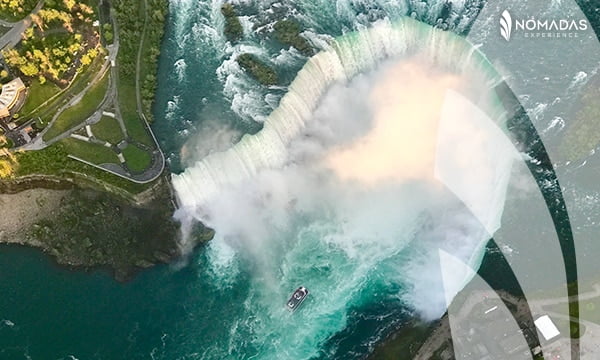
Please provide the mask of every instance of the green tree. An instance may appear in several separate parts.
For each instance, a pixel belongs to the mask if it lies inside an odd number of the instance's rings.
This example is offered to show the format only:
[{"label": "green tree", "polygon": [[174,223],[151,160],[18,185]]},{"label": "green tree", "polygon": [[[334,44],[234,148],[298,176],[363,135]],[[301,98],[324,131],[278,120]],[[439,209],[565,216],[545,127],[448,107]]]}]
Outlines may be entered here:
[{"label": "green tree", "polygon": [[221,12],[225,19],[224,33],[230,41],[234,42],[242,38],[243,34],[243,28],[239,20],[233,5],[229,3],[224,3],[221,8]]},{"label": "green tree", "polygon": [[113,36],[112,32],[108,31],[105,31],[104,34],[105,41],[110,44],[113,40]]}]

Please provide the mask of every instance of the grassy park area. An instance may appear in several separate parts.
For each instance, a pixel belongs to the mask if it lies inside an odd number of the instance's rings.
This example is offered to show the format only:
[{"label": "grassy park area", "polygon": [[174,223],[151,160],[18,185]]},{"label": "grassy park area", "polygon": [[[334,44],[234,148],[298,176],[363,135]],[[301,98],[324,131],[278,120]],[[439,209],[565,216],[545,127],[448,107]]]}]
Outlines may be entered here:
[{"label": "grassy park area", "polygon": [[[95,139],[115,145],[127,140],[131,143],[121,150],[128,169],[135,174],[143,173],[152,163],[152,151],[157,147],[139,110],[144,113],[148,121],[152,121],[151,108],[156,87],[156,73],[160,44],[168,4],[167,0],[145,0],[139,1],[115,0],[100,7],[98,0],[66,1],[46,0],[39,13],[33,16],[31,26],[24,32],[21,42],[13,48],[7,47],[2,52],[10,74],[21,77],[27,86],[27,98],[14,121],[19,125],[34,121],[36,130],[48,127],[43,135],[42,150],[15,151],[14,170],[9,176],[16,178],[31,175],[44,175],[75,179],[80,183],[88,183],[93,187],[107,188],[114,187],[115,192],[138,193],[152,185],[141,185],[70,158],[69,154],[96,165],[111,163],[121,165],[116,149],[98,144]],[[94,136],[90,142],[68,136],[74,131],[81,136],[86,136],[84,129],[76,130],[87,119],[98,110],[114,112],[123,119],[104,116],[90,128]],[[100,78],[99,73],[108,62],[108,51],[102,47],[117,38],[112,27],[113,21],[118,25],[119,44],[115,68],[110,67]],[[111,81],[115,81],[118,97],[113,102],[104,103]],[[66,132],[67,137],[54,143],[47,142]],[[118,77],[110,78],[113,68],[117,71]],[[111,18],[110,6],[117,16]],[[27,2],[31,0],[10,0],[14,2]],[[101,19],[99,26],[92,23]],[[122,119],[125,130],[120,125]],[[35,0],[32,7],[39,1]]]},{"label": "grassy park area", "polygon": [[41,105],[62,90],[55,84],[51,82],[40,83],[39,79],[34,79],[31,83],[28,88],[28,96],[23,106],[20,111],[21,117],[25,116],[26,117],[35,110]]},{"label": "grassy park area", "polygon": [[106,184],[117,188],[132,194],[137,194],[151,187],[153,183],[145,184],[138,184],[122,178],[107,172],[90,166],[68,157],[69,154],[68,149],[63,140],[48,147],[42,150],[34,151],[21,152],[17,154],[17,167],[14,174],[16,177],[39,174],[70,178],[75,179],[79,182],[95,186]]},{"label": "grassy park area", "polygon": [[107,163],[119,163],[116,153],[110,148],[97,144],[87,142],[71,138],[62,140],[65,147],[65,149],[69,154],[93,163],[97,165]]},{"label": "grassy park area", "polygon": [[[579,306],[579,314],[581,319],[592,322],[600,326],[600,311],[597,309],[600,309],[600,297],[595,297],[590,299],[581,300]],[[563,314],[568,315],[565,310],[566,310],[564,303],[559,305],[552,305],[544,306],[544,309],[549,311]]]},{"label": "grassy park area", "polygon": [[114,145],[118,144],[124,137],[120,125],[116,119],[108,116],[103,116],[99,122],[91,126],[92,132],[96,138],[106,141]]},{"label": "grassy park area", "polygon": [[[27,113],[21,110],[18,122],[22,123],[32,118],[41,118],[45,125],[49,123],[58,109],[67,103],[71,97],[75,96],[85,89],[88,83],[92,81],[95,76],[100,70],[103,64],[103,58],[97,57],[82,73],[78,74],[66,88],[62,89],[59,88],[60,94],[40,102],[44,106],[34,106],[37,100],[33,100],[38,93],[49,95],[47,88],[51,82],[46,82],[41,86],[37,86],[36,93],[29,93],[23,108],[32,108],[31,112]],[[39,79],[32,79],[30,83],[34,84]],[[29,105],[30,102],[34,102],[34,105]]]},{"label": "grassy park area", "polygon": [[151,162],[151,154],[145,151],[134,145],[130,144],[123,150],[123,155],[130,170],[134,172],[142,172],[150,166]]},{"label": "grassy park area", "polygon": [[65,131],[83,122],[83,121],[94,113],[103,100],[107,90],[109,81],[109,73],[107,72],[100,81],[92,86],[79,102],[65,110],[56,120],[50,129],[44,135],[44,140],[47,141],[59,135]]},{"label": "grassy park area", "polygon": [[586,328],[583,324],[579,324],[577,327],[577,323],[565,319],[559,318],[554,318],[553,320],[556,326],[561,333],[565,336],[570,337],[574,339],[578,339],[585,334]]},{"label": "grassy park area", "polygon": [[121,114],[129,136],[134,140],[146,145],[154,147],[154,143],[143,123],[143,120],[139,117],[135,107],[135,85],[127,79],[120,77],[119,90],[119,100],[121,104]]}]

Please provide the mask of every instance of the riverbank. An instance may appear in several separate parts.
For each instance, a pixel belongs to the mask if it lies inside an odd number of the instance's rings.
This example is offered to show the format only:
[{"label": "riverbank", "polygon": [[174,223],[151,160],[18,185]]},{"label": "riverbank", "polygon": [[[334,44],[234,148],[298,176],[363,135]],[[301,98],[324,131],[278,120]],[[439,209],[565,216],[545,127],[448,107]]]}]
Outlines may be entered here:
[{"label": "riverbank", "polygon": [[26,230],[37,222],[46,218],[50,215],[58,211],[61,201],[72,192],[69,190],[56,190],[40,188],[36,188],[15,193],[5,194],[0,194],[0,243],[13,243],[38,247],[44,246],[38,241],[31,239],[28,244],[25,237]]},{"label": "riverbank", "polygon": [[[85,268],[101,266],[110,268],[119,280],[126,280],[140,269],[171,261],[180,255],[178,239],[179,225],[171,218],[176,206],[170,188],[169,171],[164,168],[164,158],[145,119],[152,120],[151,108],[156,88],[157,61],[168,9],[166,0],[150,0],[133,5],[123,1],[115,1],[113,10],[107,3],[100,3],[94,16],[102,23],[103,44],[113,52],[105,59],[104,66],[110,66],[112,85],[102,91],[103,103],[94,111],[113,114],[116,126],[107,128],[105,116],[84,133],[77,127],[72,129],[80,136],[114,138],[113,147],[107,151],[106,146],[90,142],[76,144],[89,147],[88,156],[107,153],[112,161],[103,158],[90,162],[96,165],[121,165],[111,150],[124,148],[126,165],[124,169],[135,175],[147,167],[156,173],[152,180],[145,183],[131,181],[125,176],[121,177],[72,159],[73,149],[58,143],[46,149],[31,149],[16,154],[13,173],[0,181],[0,200],[4,205],[0,213],[3,219],[0,223],[0,243],[12,243],[39,248],[54,257],[59,264]],[[150,162],[136,168],[134,161],[147,152]],[[137,146],[131,158],[128,143]],[[120,97],[127,99],[119,112]],[[205,230],[200,239],[211,236]],[[137,104],[130,103],[133,97],[137,97]],[[92,130],[98,134],[89,135]],[[79,140],[67,139],[73,143]],[[78,158],[86,157],[76,153]]]},{"label": "riverbank", "polygon": [[[148,189],[132,197],[123,196],[119,193],[78,182],[57,177],[39,176],[31,176],[0,181],[0,242],[35,247],[52,256],[59,264],[84,269],[99,267],[109,268],[117,280],[123,281],[129,279],[142,269],[148,268],[156,264],[172,262],[183,254],[179,246],[179,224],[172,218],[175,208],[167,177],[163,176]],[[195,246],[212,238],[212,231],[198,227]]]},{"label": "riverbank", "polygon": [[[59,264],[85,268],[104,266],[110,268],[118,280],[126,280],[141,269],[150,267],[155,264],[170,262],[180,255],[178,243],[178,225],[172,218],[174,207],[168,192],[155,190],[153,194],[147,194],[141,206],[105,192],[81,188],[58,182],[43,182],[38,178],[35,182],[24,182],[18,185],[0,187],[5,193],[0,195],[0,229],[0,242],[17,244],[39,248],[56,259]],[[32,184],[35,188],[25,189]]]}]

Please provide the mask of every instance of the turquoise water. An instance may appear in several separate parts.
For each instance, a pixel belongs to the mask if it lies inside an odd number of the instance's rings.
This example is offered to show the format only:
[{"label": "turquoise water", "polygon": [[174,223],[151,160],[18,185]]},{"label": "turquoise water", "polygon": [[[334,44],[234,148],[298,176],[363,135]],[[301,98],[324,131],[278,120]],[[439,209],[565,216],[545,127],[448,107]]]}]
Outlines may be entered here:
[{"label": "turquoise water", "polygon": [[[340,230],[329,228],[334,222],[319,223],[315,217],[327,218],[328,213],[314,213],[306,217],[299,216],[277,233],[279,242],[272,235],[260,246],[247,248],[246,256],[234,256],[222,242],[215,242],[192,253],[184,264],[157,267],[142,273],[128,284],[118,284],[103,271],[77,272],[55,266],[49,258],[34,250],[8,246],[0,247],[0,359],[286,359],[290,358],[359,359],[369,352],[375,343],[415,315],[414,310],[401,295],[406,291],[400,277],[389,278],[428,244],[408,245],[401,251],[385,253],[387,243],[379,244],[377,234],[369,234],[371,242],[356,245],[353,256],[339,248],[333,235],[328,243],[320,240]],[[245,133],[255,133],[286,91],[285,86],[265,89],[244,74],[232,59],[241,52],[251,52],[274,63],[287,86],[307,59],[293,51],[284,49],[258,31],[234,47],[226,43],[222,35],[218,1],[173,0],[160,65],[155,130],[168,156],[173,171],[178,172],[189,166],[192,160],[213,149],[210,137],[202,137],[207,131],[222,132],[221,143],[234,143]],[[296,16],[308,30],[306,35],[317,48],[331,41],[334,37],[360,29],[379,19],[410,15],[433,24],[445,11],[442,1],[430,5],[386,2],[316,1],[280,2],[278,11]],[[271,24],[278,18],[264,10],[278,8],[271,2],[258,2],[244,9],[243,25],[248,29]],[[321,295],[308,298],[303,310],[291,316],[282,306],[292,290],[306,279],[310,279],[310,291]],[[450,14],[449,27],[461,33],[469,26],[464,16],[476,13],[478,1],[472,1]],[[394,229],[396,238],[408,242],[420,229],[418,223],[413,229]]]},{"label": "turquoise water", "polygon": [[[218,290],[204,271],[207,261],[201,251],[191,257],[189,265],[178,270],[168,266],[159,266],[143,273],[130,283],[118,284],[103,270],[89,273],[73,272],[57,266],[47,257],[35,250],[2,245],[0,255],[0,286],[3,292],[0,298],[0,359],[70,359],[74,357],[80,359],[179,359],[225,358],[240,359],[252,358],[257,350],[248,344],[231,344],[229,330],[234,323],[251,320],[239,318],[240,310],[250,291],[247,280],[243,275],[230,287]],[[367,306],[357,306],[350,314],[355,326],[349,327],[342,336],[332,338],[329,345],[324,345],[325,351],[344,353],[349,350],[364,352],[365,335],[382,331],[387,327],[401,325],[402,311],[387,299],[384,290],[372,297],[373,303]],[[381,313],[394,318],[385,327],[381,324]],[[287,317],[290,327],[302,320]],[[232,349],[230,355],[220,356],[228,349]],[[323,358],[332,358],[330,353]]]},{"label": "turquoise water", "polygon": [[[204,252],[208,262],[203,264],[214,287],[225,296],[240,285],[249,289],[239,303],[223,302],[236,315],[233,323],[221,322],[216,325],[228,329],[228,337],[217,342],[198,342],[207,359],[234,358],[278,359],[301,358],[361,358],[394,327],[421,312],[430,318],[441,315],[444,309],[437,262],[437,248],[469,249],[475,253],[485,239],[478,228],[461,217],[462,209],[453,206],[448,193],[438,192],[424,184],[391,182],[380,188],[365,189],[351,184],[338,184],[307,159],[321,156],[321,152],[304,154],[303,149],[326,144],[318,130],[305,136],[317,142],[303,144],[302,127],[311,127],[312,114],[325,113],[324,127],[338,123],[339,128],[328,128],[325,133],[337,134],[337,141],[352,141],[342,136],[354,120],[361,125],[368,117],[353,120],[351,112],[327,118],[340,98],[330,95],[330,87],[343,79],[352,79],[336,92],[343,98],[367,98],[371,79],[381,79],[381,63],[388,60],[394,64],[418,52],[431,61],[431,65],[466,76],[461,70],[465,67],[478,75],[484,66],[479,56],[464,40],[414,20],[393,18],[404,11],[400,5],[395,9],[373,8],[362,15],[341,2],[333,9],[330,3],[297,3],[298,18],[320,21],[320,27],[309,27],[320,32],[329,25],[330,32],[309,34],[314,42],[327,40],[333,50],[322,52],[307,62],[292,51],[281,50],[256,34],[236,46],[222,45],[218,24],[211,31],[209,9],[192,9],[179,2],[173,10],[173,50],[165,76],[181,91],[162,100],[166,122],[186,122],[186,101],[204,108],[214,104],[209,98],[229,99],[227,114],[237,116],[237,125],[265,122],[264,128],[254,136],[246,136],[229,151],[210,155],[193,153],[212,140],[205,131],[192,132],[181,156],[186,170],[172,180],[182,206],[177,218],[197,217],[216,230],[216,236]],[[262,88],[240,70],[231,58],[242,52],[252,52],[276,64],[279,72],[306,63],[290,85],[278,108],[268,115],[279,99],[281,88]],[[205,66],[213,69],[223,88],[216,92],[201,81],[193,88],[187,81],[195,76],[191,62],[206,57]],[[290,316],[281,305],[298,285],[306,285],[313,293],[301,311]],[[387,13],[391,18],[366,31],[362,22],[380,19]],[[244,24],[260,24],[260,15],[242,19]],[[459,255],[466,261],[481,259],[466,250]],[[216,122],[208,116],[201,116],[194,123],[201,127],[203,122]],[[176,31],[183,24],[193,31],[188,33]],[[333,43],[333,35],[349,34]],[[341,16],[322,19],[337,12]],[[496,210],[496,202],[485,206]],[[223,120],[230,127],[231,117]],[[398,121],[411,121],[399,116]],[[222,56],[214,62],[215,54]]]},{"label": "turquoise water", "polygon": [[[106,271],[76,272],[56,265],[51,259],[37,250],[5,245],[0,247],[0,359],[273,359],[277,358],[360,359],[371,350],[374,344],[415,316],[414,306],[405,295],[410,290],[401,279],[409,273],[402,265],[410,264],[418,270],[428,269],[409,262],[428,247],[425,235],[420,246],[413,242],[398,252],[379,251],[397,248],[377,247],[380,234],[374,233],[372,242],[357,247],[353,258],[343,251],[333,236],[327,243],[319,240],[340,230],[327,228],[332,222],[319,223],[315,217],[326,218],[328,214],[313,213],[311,217],[295,217],[294,222],[240,256],[218,241],[195,251],[181,264],[159,266],[143,272],[127,284],[116,283]],[[379,19],[409,15],[434,25],[446,13],[446,26],[459,33],[466,31],[480,6],[480,1],[467,1],[449,11],[442,1],[425,3],[417,1],[257,1],[244,8],[243,24],[248,29],[255,27],[259,33],[250,35],[237,46],[228,45],[222,36],[218,1],[172,0],[167,32],[162,49],[154,129],[168,155],[173,172],[178,173],[190,166],[192,160],[215,148],[211,137],[202,134],[220,132],[219,140],[226,145],[235,142],[245,133],[255,133],[286,91],[285,86],[263,89],[238,69],[232,59],[242,51],[252,52],[276,65],[285,85],[289,84],[307,59],[260,34],[260,26],[267,26],[284,14],[292,14],[309,30],[305,34],[316,47],[323,46],[333,38],[362,28]],[[312,293],[303,308],[292,316],[282,306],[292,290],[305,280]],[[398,231],[397,238],[412,240],[422,229],[417,226],[414,232]],[[487,270],[499,276],[493,263]],[[369,202],[358,203],[368,208]]]},{"label": "turquoise water", "polygon": [[[153,126],[170,162],[173,172],[178,173],[186,167],[186,154],[197,158],[187,150],[186,142],[190,141],[192,145],[199,145],[194,139],[204,132],[227,129],[234,143],[244,133],[253,133],[261,129],[261,124],[278,103],[286,88],[307,60],[294,49],[285,49],[266,32],[275,22],[284,18],[291,17],[299,21],[304,29],[303,34],[317,50],[326,48],[333,38],[367,27],[378,20],[387,19],[393,20],[408,15],[427,23],[450,29],[457,33],[464,33],[469,29],[482,5],[480,0],[462,1],[460,6],[454,6],[450,13],[444,1],[434,1],[429,5],[420,2],[404,1],[393,2],[377,0],[371,1],[330,0],[315,1],[307,0],[259,1],[245,2],[239,9],[246,36],[235,47],[228,43],[222,32],[223,20],[220,11],[221,1],[195,0],[171,0],[165,39],[162,45],[159,74],[159,86],[155,106],[156,122]],[[275,67],[283,85],[267,88],[260,86],[240,69],[234,59],[243,52],[251,53]],[[207,146],[203,146],[202,154],[209,152]]]},{"label": "turquoise water", "polygon": [[[226,323],[235,320],[227,307],[215,306],[220,300],[220,296],[211,289],[199,272],[202,265],[202,255],[197,255],[191,262],[195,264],[174,272],[166,266],[161,266],[143,273],[132,282],[120,285],[100,270],[90,273],[74,272],[55,266],[49,258],[34,250],[3,246],[0,255],[0,286],[3,292],[0,298],[0,358],[5,359],[68,359],[72,356],[81,359],[146,359],[152,356],[157,359],[173,359],[202,350],[197,345],[198,341],[207,342],[219,341],[228,335],[216,323]],[[243,287],[237,287],[227,294],[228,301],[239,299],[248,290]]]}]

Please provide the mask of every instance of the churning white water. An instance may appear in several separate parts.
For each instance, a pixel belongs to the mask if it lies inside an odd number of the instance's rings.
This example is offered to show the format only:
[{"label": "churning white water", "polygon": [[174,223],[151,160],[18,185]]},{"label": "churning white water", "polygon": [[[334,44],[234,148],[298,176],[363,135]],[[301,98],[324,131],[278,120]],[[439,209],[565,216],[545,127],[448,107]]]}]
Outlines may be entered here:
[{"label": "churning white water", "polygon": [[[426,318],[441,316],[446,306],[439,268],[438,249],[444,250],[476,268],[480,264],[483,246],[499,225],[512,159],[503,135],[503,114],[491,89],[499,80],[488,61],[464,39],[408,18],[392,23],[383,20],[371,28],[338,38],[329,49],[312,57],[300,71],[280,103],[264,123],[264,128],[255,135],[247,135],[228,150],[200,158],[181,174],[172,176],[180,206],[177,215],[183,222],[201,221],[217,231],[208,248],[210,272],[215,288],[229,288],[243,272],[251,285],[244,307],[245,312],[231,329],[230,348],[208,350],[229,355],[245,347],[262,359],[308,358],[316,355],[326,339],[345,328],[350,308],[367,304],[376,292],[391,286],[397,289],[396,297]],[[283,308],[287,295],[300,284],[308,287],[312,294],[303,309],[291,316]],[[458,273],[453,281],[459,285],[468,280]]]}]

